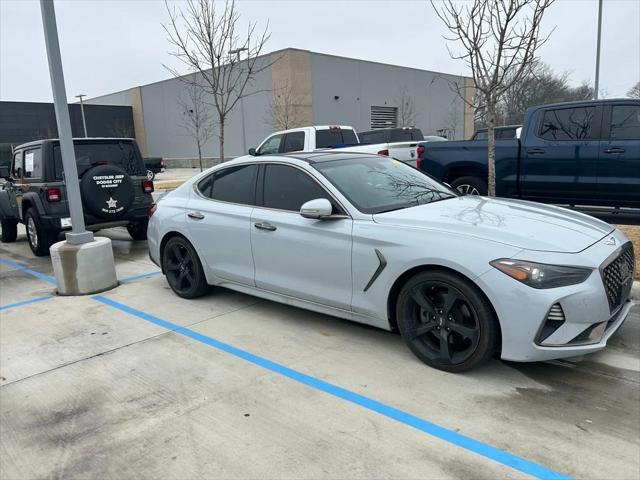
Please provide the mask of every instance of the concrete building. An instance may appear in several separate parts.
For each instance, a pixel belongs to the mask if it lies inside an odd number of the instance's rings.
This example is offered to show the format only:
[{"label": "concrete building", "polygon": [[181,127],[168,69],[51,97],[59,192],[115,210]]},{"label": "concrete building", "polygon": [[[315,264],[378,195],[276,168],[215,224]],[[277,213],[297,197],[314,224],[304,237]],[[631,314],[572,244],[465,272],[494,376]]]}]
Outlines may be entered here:
[{"label": "concrete building", "polygon": [[[473,132],[473,112],[452,88],[452,84],[458,85],[470,100],[474,94],[470,78],[324,54],[290,48],[265,55],[258,60],[270,64],[257,75],[251,88],[256,93],[246,97],[228,117],[225,129],[225,157],[240,156],[274,130],[273,114],[285,100],[294,112],[296,126],[319,124],[336,124],[351,125],[360,131],[387,126],[402,126],[402,97],[416,111],[412,124],[421,129],[425,135],[442,135],[452,139],[468,138]],[[178,100],[185,97],[186,85],[177,78],[170,79],[87,100],[86,104],[123,105],[132,106],[136,138],[144,155],[162,157],[181,164],[180,159],[193,159],[196,155],[195,141],[183,129],[186,112]],[[218,154],[218,140],[215,136],[205,145],[206,156],[216,158]]]}]

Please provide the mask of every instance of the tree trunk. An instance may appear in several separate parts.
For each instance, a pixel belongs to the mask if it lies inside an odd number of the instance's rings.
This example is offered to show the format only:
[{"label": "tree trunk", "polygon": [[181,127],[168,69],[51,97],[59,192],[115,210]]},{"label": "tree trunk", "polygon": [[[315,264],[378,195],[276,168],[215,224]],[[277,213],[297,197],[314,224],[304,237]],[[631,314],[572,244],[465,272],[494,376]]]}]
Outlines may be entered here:
[{"label": "tree trunk", "polygon": [[202,149],[199,141],[198,144],[198,155],[200,171],[201,172],[203,171],[202,154]]},{"label": "tree trunk", "polygon": [[488,150],[488,161],[487,165],[488,169],[488,175],[487,179],[488,193],[489,197],[494,197],[496,193],[495,164],[495,136],[496,106],[493,101],[487,101],[487,121],[488,143],[487,142]]},{"label": "tree trunk", "polygon": [[222,164],[225,160],[224,151],[224,144],[225,116],[223,115],[219,115],[219,153],[220,161]]}]

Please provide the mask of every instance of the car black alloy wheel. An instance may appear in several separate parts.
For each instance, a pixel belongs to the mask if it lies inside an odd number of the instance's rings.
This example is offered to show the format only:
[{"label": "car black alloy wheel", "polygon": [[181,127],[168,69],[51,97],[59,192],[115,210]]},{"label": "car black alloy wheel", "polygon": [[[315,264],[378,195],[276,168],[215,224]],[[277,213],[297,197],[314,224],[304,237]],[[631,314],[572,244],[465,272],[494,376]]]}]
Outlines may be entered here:
[{"label": "car black alloy wheel", "polygon": [[399,328],[404,340],[415,355],[426,363],[442,370],[457,372],[467,370],[484,362],[495,352],[498,335],[497,321],[487,301],[471,283],[454,274],[443,271],[427,271],[414,276],[402,289],[399,296],[396,314]]},{"label": "car black alloy wheel", "polygon": [[182,237],[175,237],[169,240],[163,251],[163,255],[162,264],[165,275],[170,286],[175,293],[184,298],[194,298],[202,295],[206,292],[208,287],[204,273],[196,252],[188,241]]}]

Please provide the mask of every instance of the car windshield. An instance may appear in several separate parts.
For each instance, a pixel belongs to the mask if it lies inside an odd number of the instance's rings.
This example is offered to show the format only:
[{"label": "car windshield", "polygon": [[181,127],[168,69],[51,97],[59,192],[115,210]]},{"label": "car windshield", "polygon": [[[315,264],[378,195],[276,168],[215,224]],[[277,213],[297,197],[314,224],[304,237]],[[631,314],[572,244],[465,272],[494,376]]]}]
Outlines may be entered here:
[{"label": "car windshield", "polygon": [[[136,146],[133,142],[129,141],[116,141],[74,142],[74,147],[79,178],[91,167],[104,164],[115,165],[123,169],[127,174],[135,176],[145,175],[146,171],[144,163]],[[56,178],[62,179],[63,167],[59,143],[53,146],[53,154]]]},{"label": "car windshield", "polygon": [[369,214],[381,213],[439,201],[458,196],[455,192],[443,184],[402,162],[387,157],[373,156],[315,163],[314,167],[322,174],[360,211]]}]

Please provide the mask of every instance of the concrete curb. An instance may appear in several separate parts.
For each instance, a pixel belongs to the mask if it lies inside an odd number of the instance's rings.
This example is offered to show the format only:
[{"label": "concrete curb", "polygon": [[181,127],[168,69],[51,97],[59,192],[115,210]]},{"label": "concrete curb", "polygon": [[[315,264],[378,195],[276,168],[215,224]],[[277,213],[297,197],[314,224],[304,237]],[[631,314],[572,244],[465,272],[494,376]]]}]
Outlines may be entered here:
[{"label": "concrete curb", "polygon": [[161,190],[174,189],[182,185],[186,180],[167,180],[163,181],[154,181],[154,188],[158,190]]},{"label": "concrete curb", "polygon": [[635,301],[640,302],[640,281],[637,280],[633,282],[633,283],[631,291],[631,299]]}]

